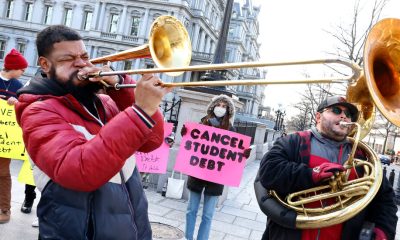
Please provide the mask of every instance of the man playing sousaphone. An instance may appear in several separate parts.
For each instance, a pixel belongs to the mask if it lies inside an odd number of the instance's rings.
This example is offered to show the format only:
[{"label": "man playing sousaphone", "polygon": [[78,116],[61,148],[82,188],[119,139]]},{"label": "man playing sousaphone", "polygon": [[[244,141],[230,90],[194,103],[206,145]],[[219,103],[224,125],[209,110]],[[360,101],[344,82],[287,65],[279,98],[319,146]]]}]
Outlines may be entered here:
[{"label": "man playing sousaphone", "polygon": [[[297,132],[278,139],[272,148],[262,159],[255,187],[258,180],[264,188],[275,191],[282,198],[291,193],[309,189],[324,184],[336,173],[345,171],[343,164],[347,161],[352,150],[352,145],[347,138],[352,129],[343,124],[356,121],[358,113],[358,109],[344,98],[339,96],[332,96],[324,100],[319,106],[315,117],[316,121],[316,126],[307,131]],[[282,206],[277,214],[268,214],[268,223],[262,239],[290,239],[294,240],[323,239],[335,240],[344,239],[359,239],[360,233],[365,223],[373,226],[372,231],[375,239],[394,239],[397,221],[397,207],[394,202],[394,191],[384,176],[379,190],[370,203],[355,216],[344,222],[326,227],[322,227],[314,229],[302,229],[296,228],[296,224],[288,220],[290,210]],[[306,204],[313,208],[330,206],[334,200],[331,198]],[[276,204],[274,209],[268,209],[271,205],[264,205],[259,201],[261,209],[265,212],[277,211]],[[357,151],[354,157],[364,159],[363,151]],[[356,178],[356,172],[352,169],[348,180]],[[262,201],[266,202],[271,196],[265,196]]]}]

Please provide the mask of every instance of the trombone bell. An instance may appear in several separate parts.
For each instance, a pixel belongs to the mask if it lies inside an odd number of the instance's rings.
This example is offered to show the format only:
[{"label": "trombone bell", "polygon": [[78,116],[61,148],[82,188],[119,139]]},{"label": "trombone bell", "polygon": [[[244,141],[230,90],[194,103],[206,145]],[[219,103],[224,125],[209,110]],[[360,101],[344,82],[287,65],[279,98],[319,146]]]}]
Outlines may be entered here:
[{"label": "trombone bell", "polygon": [[[150,50],[153,60],[159,68],[165,68],[184,67],[189,66],[191,59],[191,44],[188,33],[184,27],[176,18],[169,16],[160,16],[152,25],[151,29],[149,45]],[[170,72],[169,75],[172,76],[178,76],[184,72]]]},{"label": "trombone bell", "polygon": [[[177,68],[189,66],[191,59],[191,44],[188,33],[180,21],[174,17],[170,16],[159,16],[153,23],[151,27],[149,39],[149,44],[147,44],[117,53],[89,60],[94,64],[103,63],[108,61],[112,62],[139,58],[146,58],[151,57],[152,59],[159,68]],[[168,75],[175,76],[182,74],[182,72],[169,72]]]}]

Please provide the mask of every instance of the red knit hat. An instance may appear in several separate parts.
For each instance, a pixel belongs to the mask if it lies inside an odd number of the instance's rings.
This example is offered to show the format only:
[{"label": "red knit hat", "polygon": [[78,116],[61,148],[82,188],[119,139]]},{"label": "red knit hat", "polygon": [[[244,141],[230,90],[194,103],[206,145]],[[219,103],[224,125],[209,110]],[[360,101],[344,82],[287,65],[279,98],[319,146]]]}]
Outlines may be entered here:
[{"label": "red knit hat", "polygon": [[13,49],[5,56],[4,63],[4,68],[8,70],[18,70],[27,68],[28,64],[28,63],[21,53],[15,49]]}]

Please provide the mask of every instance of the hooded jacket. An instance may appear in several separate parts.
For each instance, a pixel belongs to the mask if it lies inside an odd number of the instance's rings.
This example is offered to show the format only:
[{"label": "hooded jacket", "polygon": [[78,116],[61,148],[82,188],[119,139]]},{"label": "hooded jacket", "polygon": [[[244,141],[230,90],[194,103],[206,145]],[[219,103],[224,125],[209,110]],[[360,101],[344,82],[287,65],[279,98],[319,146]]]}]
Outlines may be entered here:
[{"label": "hooded jacket", "polygon": [[[227,96],[222,94],[212,98],[210,102],[207,107],[207,116],[213,116],[212,118],[206,119],[206,116],[201,119],[202,124],[219,128],[223,128],[220,126],[222,119],[216,118],[213,112],[214,108],[218,103],[222,101],[226,103],[228,107],[226,114],[229,114],[230,127],[226,130],[234,131],[233,124],[235,113],[235,109],[233,101]],[[200,193],[204,190],[204,194],[214,196],[218,196],[222,195],[223,190],[224,186],[220,184],[200,179],[190,176],[188,176],[187,188],[192,191]]]},{"label": "hooded jacket", "polygon": [[[157,148],[163,140],[163,120],[160,112],[155,113],[151,118],[134,105],[134,93],[132,89],[110,90],[109,95],[98,95],[94,102],[99,118],[93,115],[70,94],[66,93],[63,87],[52,79],[32,79],[30,84],[18,91],[19,101],[16,105],[16,114],[18,123],[22,127],[25,146],[39,173],[33,173],[38,176],[35,180],[39,189],[43,189],[37,211],[39,222],[40,239],[151,239],[152,235],[147,212],[148,206],[147,200],[143,191],[138,171],[135,167],[134,153],[138,151],[147,152]],[[124,83],[134,83],[131,79],[125,76]]]}]

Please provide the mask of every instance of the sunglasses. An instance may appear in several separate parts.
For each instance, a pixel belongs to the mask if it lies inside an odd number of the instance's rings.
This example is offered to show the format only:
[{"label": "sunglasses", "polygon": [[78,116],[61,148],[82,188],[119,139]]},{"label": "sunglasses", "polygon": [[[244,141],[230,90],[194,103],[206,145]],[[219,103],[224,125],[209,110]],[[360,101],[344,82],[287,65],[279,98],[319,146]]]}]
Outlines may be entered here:
[{"label": "sunglasses", "polygon": [[[349,110],[348,109],[344,110],[343,110],[339,107],[337,106],[333,106],[330,108],[331,110],[331,112],[337,115],[339,115],[343,112],[345,112],[344,113],[347,118],[351,118],[352,116]],[[324,109],[324,111],[328,110],[328,109]]]}]

